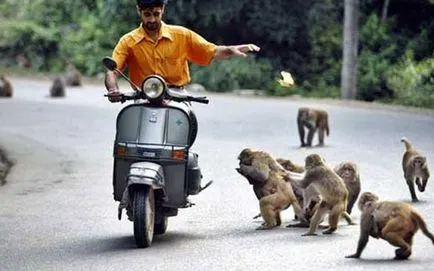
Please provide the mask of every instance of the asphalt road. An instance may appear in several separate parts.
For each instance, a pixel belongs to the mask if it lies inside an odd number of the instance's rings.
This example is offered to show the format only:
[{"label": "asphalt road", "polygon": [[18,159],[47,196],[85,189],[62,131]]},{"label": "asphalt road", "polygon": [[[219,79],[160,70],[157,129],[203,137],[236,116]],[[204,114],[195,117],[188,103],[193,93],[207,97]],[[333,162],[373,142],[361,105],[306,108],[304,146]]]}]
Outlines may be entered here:
[{"label": "asphalt road", "polygon": [[[330,236],[302,237],[306,229],[290,229],[283,227],[267,231],[255,231],[261,220],[251,219],[258,211],[257,201],[250,186],[234,169],[237,165],[236,156],[243,147],[251,147],[270,151],[274,156],[288,158],[301,164],[305,156],[314,152],[323,155],[330,164],[351,159],[359,164],[362,180],[362,191],[374,191],[383,198],[409,202],[410,196],[404,180],[400,164],[404,147],[400,140],[402,136],[408,137],[420,151],[426,155],[432,169],[434,164],[434,114],[417,114],[396,110],[392,111],[367,107],[327,104],[272,98],[256,98],[209,94],[210,105],[194,104],[199,123],[199,134],[193,149],[200,154],[200,162],[205,182],[212,179],[215,183],[199,195],[190,198],[197,206],[180,210],[178,216],[169,219],[168,233],[155,238],[151,248],[136,250],[133,236],[132,223],[126,220],[117,221],[117,204],[112,197],[112,145],[114,134],[115,117],[123,105],[109,103],[103,98],[103,84],[69,89],[65,99],[51,99],[47,97],[50,82],[12,78],[16,95],[11,99],[0,99],[0,143],[17,162],[5,186],[0,187],[0,270],[281,270],[427,270],[434,269],[434,245],[420,232],[416,235],[412,258],[407,261],[393,261],[394,248],[384,241],[371,239],[360,260],[345,259],[344,256],[354,252],[358,238],[359,226],[347,226],[343,220],[336,233]],[[331,133],[324,148],[299,148],[295,119],[297,108],[303,105],[326,108],[330,113]],[[418,195],[422,202],[415,204],[434,232],[434,183],[428,183],[426,192]],[[284,212],[284,226],[294,217],[291,208]],[[356,209],[352,216],[358,222],[360,213]]]}]

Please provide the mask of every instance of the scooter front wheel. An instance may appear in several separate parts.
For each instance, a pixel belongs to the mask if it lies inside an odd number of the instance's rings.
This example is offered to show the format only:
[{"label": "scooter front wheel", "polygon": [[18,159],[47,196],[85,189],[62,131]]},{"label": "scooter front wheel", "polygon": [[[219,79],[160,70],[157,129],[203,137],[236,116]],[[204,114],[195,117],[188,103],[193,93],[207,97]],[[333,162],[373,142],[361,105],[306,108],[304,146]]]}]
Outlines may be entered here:
[{"label": "scooter front wheel", "polygon": [[152,187],[147,186],[145,187],[136,187],[134,190],[134,197],[133,201],[134,213],[134,235],[137,247],[140,248],[144,248],[149,247],[152,243],[154,232],[155,211],[154,192]]}]

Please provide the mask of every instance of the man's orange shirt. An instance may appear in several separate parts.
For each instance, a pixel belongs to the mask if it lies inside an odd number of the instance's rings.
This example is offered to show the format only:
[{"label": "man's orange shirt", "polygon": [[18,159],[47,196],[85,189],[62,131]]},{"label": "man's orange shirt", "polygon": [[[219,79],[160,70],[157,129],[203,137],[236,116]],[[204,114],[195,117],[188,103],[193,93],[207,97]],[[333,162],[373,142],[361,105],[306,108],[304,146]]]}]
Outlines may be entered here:
[{"label": "man's orange shirt", "polygon": [[159,39],[155,42],[149,37],[141,25],[137,28],[126,34],[120,39],[113,52],[112,56],[121,71],[127,64],[130,78],[135,84],[140,86],[145,77],[152,74],[157,74],[163,77],[169,85],[184,86],[190,81],[190,77],[188,61],[201,65],[207,65],[211,63],[216,49],[216,45],[207,41],[202,37],[196,33],[184,27],[171,25],[168,25],[162,22]]}]

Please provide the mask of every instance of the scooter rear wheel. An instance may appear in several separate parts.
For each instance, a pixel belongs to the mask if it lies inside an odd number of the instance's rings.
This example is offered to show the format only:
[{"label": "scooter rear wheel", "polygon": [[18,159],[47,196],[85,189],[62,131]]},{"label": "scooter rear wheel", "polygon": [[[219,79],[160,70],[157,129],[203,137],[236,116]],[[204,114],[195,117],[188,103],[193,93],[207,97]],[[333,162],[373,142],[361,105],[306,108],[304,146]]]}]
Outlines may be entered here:
[{"label": "scooter rear wheel", "polygon": [[140,248],[144,248],[149,247],[152,243],[154,232],[155,211],[154,192],[152,187],[137,187],[134,191],[134,198],[133,202],[134,206],[134,235],[137,247]]}]

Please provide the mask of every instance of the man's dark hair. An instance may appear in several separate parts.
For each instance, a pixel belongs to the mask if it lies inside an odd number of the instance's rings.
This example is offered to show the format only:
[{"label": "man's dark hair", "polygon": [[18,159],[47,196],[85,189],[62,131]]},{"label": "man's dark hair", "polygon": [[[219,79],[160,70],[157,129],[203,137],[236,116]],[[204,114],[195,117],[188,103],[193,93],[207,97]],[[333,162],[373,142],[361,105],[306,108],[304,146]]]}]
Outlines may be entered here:
[{"label": "man's dark hair", "polygon": [[137,0],[137,5],[138,5],[140,9],[156,7],[161,7],[167,4],[167,0]]}]

